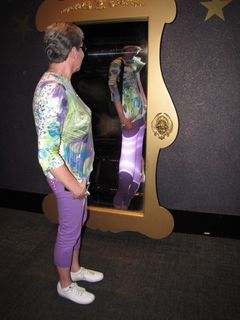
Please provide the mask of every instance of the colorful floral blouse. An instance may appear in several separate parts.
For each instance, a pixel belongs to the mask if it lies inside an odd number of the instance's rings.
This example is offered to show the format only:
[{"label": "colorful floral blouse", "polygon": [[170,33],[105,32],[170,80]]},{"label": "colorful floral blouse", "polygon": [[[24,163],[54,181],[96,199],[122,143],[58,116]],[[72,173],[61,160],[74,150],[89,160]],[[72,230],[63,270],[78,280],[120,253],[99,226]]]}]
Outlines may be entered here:
[{"label": "colorful floral blouse", "polygon": [[65,164],[78,181],[83,178],[89,179],[93,164],[94,156],[91,122],[91,111],[80,98],[76,93],[73,88],[70,81],[66,78],[58,75],[54,73],[46,72],[40,80],[35,90],[33,101],[33,111],[36,129],[38,137],[38,159],[45,175],[53,180],[54,177],[49,170]]},{"label": "colorful floral blouse", "polygon": [[141,118],[145,115],[144,101],[138,84],[137,78],[141,70],[145,64],[139,57],[135,57],[131,60],[125,60],[124,63],[123,81],[122,88],[122,97],[120,97],[118,86],[119,76],[121,68],[121,59],[117,58],[111,63],[109,70],[109,78],[108,82],[112,97],[112,101],[122,101],[123,109],[126,118],[131,119],[135,121]]}]

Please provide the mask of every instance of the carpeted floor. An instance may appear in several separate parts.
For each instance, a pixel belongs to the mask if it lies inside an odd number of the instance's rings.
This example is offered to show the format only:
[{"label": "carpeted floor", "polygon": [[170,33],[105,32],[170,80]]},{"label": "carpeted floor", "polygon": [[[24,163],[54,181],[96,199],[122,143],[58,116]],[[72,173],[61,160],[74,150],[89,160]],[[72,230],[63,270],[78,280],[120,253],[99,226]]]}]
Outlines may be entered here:
[{"label": "carpeted floor", "polygon": [[57,277],[52,260],[52,252],[57,226],[51,223],[41,214],[2,208],[0,208],[0,278],[1,282],[0,313],[0,320],[36,319],[47,320],[60,320],[64,319],[73,320],[180,320],[240,320],[240,241],[235,239],[209,237],[197,235],[174,233],[162,240],[153,240],[139,234],[127,232],[116,234],[86,229],[83,240],[81,255],[81,262],[83,266],[103,271],[105,275],[104,281],[94,284],[80,283],[97,296],[93,304],[85,306],[75,304],[58,296],[56,292]]}]

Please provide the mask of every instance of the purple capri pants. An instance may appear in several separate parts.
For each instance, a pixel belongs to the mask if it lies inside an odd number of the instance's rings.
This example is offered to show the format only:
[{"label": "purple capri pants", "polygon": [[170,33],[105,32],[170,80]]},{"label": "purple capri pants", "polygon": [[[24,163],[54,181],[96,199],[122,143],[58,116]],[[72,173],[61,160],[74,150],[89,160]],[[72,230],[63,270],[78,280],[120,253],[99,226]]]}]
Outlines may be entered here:
[{"label": "purple capri pants", "polygon": [[56,180],[47,178],[48,183],[56,196],[58,209],[58,222],[59,222],[57,235],[55,244],[54,253],[54,262],[57,267],[66,268],[71,266],[72,260],[73,251],[79,250],[81,241],[81,234],[82,228],[87,218],[87,199],[73,199],[71,191],[66,191],[63,184]]},{"label": "purple capri pants", "polygon": [[141,166],[142,156],[143,142],[145,131],[145,121],[143,118],[138,120],[134,124],[134,128],[129,130],[122,128],[122,141],[121,154],[119,166],[119,175],[118,190],[114,197],[113,201],[114,207],[119,208],[126,209],[130,204],[132,198],[133,198],[139,187],[141,182],[141,173],[142,169]]}]

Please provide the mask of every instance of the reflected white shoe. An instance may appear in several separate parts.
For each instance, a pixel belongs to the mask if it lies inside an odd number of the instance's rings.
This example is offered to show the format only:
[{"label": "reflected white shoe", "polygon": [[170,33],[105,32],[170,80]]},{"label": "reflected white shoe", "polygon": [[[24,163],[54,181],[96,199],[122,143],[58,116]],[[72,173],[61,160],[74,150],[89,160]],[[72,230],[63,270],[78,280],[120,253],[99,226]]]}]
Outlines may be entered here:
[{"label": "reflected white shoe", "polygon": [[104,277],[103,273],[96,271],[88,269],[81,267],[80,268],[78,272],[71,272],[71,277],[72,281],[79,281],[96,282],[101,281]]},{"label": "reflected white shoe", "polygon": [[79,304],[88,304],[92,303],[95,299],[95,298],[94,294],[91,293],[86,291],[84,288],[78,286],[77,283],[73,282],[72,284],[67,287],[63,288],[61,286],[59,281],[57,285],[57,290],[58,294],[62,297],[70,300]]}]

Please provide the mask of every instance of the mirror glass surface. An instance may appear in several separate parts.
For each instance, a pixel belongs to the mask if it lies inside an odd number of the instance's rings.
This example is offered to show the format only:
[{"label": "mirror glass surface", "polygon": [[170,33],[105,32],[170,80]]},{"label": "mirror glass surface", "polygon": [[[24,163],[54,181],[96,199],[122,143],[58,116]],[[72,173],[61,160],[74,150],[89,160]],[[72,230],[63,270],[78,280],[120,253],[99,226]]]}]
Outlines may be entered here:
[{"label": "mirror glass surface", "polygon": [[[148,21],[136,21],[130,22],[123,22],[95,23],[79,25],[83,31],[85,36],[85,44],[87,49],[80,71],[74,74],[72,78],[72,85],[83,101],[88,105],[92,112],[92,123],[95,154],[94,168],[90,180],[90,193],[88,204],[92,206],[113,208],[113,199],[118,189],[119,167],[119,161],[121,152],[122,136],[121,126],[116,109],[111,99],[111,93],[108,85],[109,73],[109,68],[112,61],[123,54],[122,48],[128,45],[134,45],[139,46],[143,49],[137,55],[145,65],[141,70],[140,74],[143,90],[147,95],[147,61],[148,25]],[[137,211],[143,211],[144,201],[144,165],[146,132],[145,132],[142,151],[143,163],[142,181],[138,190],[128,206],[128,210]]]}]

